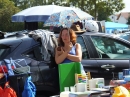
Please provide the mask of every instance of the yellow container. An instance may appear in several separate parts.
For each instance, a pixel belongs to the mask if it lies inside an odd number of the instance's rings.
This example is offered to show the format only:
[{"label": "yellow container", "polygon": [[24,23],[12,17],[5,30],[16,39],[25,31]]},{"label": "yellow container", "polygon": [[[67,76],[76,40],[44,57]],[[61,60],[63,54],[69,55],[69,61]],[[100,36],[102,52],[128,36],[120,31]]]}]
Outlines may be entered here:
[{"label": "yellow container", "polygon": [[121,86],[118,86],[113,89],[115,90],[112,96],[113,97],[130,97],[130,93],[129,92],[125,87]]}]

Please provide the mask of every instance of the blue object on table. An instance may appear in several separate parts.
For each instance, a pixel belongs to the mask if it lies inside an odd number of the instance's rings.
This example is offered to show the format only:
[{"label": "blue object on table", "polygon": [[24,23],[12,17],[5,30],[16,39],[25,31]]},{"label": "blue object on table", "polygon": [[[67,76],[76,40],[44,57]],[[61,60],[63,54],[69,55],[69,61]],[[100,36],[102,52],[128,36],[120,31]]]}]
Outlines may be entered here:
[{"label": "blue object on table", "polygon": [[118,72],[118,79],[121,80],[123,79],[123,72]]},{"label": "blue object on table", "polygon": [[130,75],[126,75],[128,76],[124,76],[124,80],[127,82],[130,82]]},{"label": "blue object on table", "polygon": [[130,69],[123,69],[123,76],[128,75],[130,75]]},{"label": "blue object on table", "polygon": [[125,81],[120,82],[121,86],[123,84],[126,84],[128,82],[124,80]]},{"label": "blue object on table", "polygon": [[24,89],[22,93],[22,97],[35,97],[36,95],[36,88],[32,81],[31,80],[31,76],[29,76],[26,80],[24,87]]}]

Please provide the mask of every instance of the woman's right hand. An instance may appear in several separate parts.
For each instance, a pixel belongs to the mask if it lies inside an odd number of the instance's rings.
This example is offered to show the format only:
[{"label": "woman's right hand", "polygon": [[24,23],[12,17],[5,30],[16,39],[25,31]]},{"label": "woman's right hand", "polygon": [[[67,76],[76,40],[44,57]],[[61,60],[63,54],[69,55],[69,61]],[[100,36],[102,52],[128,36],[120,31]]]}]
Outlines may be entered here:
[{"label": "woman's right hand", "polygon": [[56,48],[55,60],[57,64],[58,64],[62,63],[65,59],[66,58],[67,58],[68,53],[66,51],[65,52],[61,46],[61,50],[60,51]]},{"label": "woman's right hand", "polygon": [[57,47],[57,52],[58,56],[59,56],[64,52],[62,47]]}]

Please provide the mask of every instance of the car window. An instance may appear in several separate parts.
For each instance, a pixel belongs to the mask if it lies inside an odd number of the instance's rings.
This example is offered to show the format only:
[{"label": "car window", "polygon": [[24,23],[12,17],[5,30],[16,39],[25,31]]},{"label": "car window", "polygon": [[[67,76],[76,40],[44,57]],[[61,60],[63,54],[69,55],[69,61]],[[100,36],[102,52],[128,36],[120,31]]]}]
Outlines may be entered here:
[{"label": "car window", "polygon": [[[113,39],[105,37],[97,36],[91,36],[91,38],[97,50],[100,54],[100,58],[104,58],[117,59],[122,59],[126,58],[124,59],[128,58],[129,60],[130,56],[130,47],[129,46],[124,44],[123,42]],[[105,58],[104,56],[105,54]]]},{"label": "car window", "polygon": [[88,59],[89,57],[88,51],[87,51],[84,40],[83,39],[81,36],[78,36],[77,39],[77,44],[78,42],[81,46],[82,50],[82,59]]},{"label": "car window", "polygon": [[4,45],[0,44],[0,60],[3,60],[6,56],[10,54],[11,50],[9,46]]},{"label": "car window", "polygon": [[41,45],[37,45],[39,46],[34,47],[31,49],[23,53],[23,55],[32,59],[34,59],[38,61],[43,61],[44,60],[43,57],[44,57],[41,52]]},{"label": "car window", "polygon": [[130,41],[130,33],[126,34],[128,33],[123,33],[125,34],[120,34],[119,37],[124,39]]}]

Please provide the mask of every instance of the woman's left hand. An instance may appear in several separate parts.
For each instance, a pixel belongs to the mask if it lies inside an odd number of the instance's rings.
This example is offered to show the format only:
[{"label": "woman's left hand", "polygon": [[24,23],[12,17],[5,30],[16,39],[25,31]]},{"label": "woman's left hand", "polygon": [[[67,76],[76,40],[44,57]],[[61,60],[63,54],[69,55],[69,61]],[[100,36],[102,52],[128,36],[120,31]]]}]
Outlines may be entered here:
[{"label": "woman's left hand", "polygon": [[59,55],[60,55],[64,52],[62,46],[59,52],[57,49],[58,56]]}]

